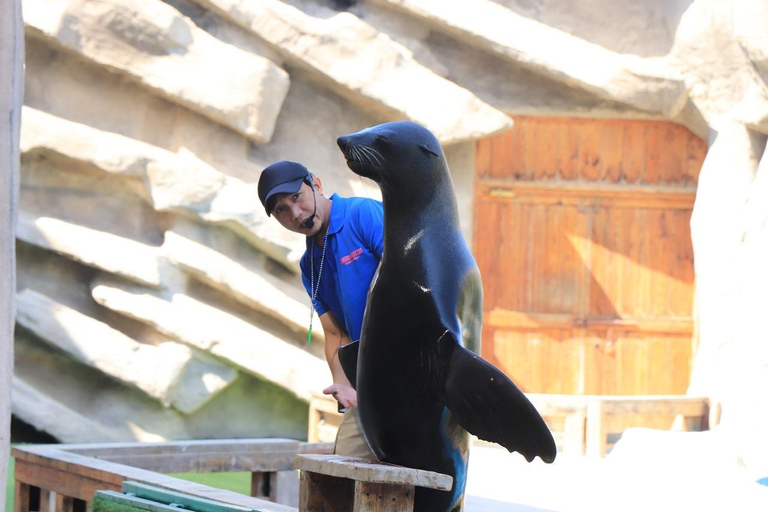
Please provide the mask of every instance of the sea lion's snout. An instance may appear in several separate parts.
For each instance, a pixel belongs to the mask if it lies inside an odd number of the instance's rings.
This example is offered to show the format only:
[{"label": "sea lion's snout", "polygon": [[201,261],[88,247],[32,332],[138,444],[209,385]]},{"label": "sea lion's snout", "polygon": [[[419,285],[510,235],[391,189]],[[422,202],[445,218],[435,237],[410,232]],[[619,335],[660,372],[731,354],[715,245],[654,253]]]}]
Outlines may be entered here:
[{"label": "sea lion's snout", "polygon": [[350,142],[350,137],[348,136],[341,136],[337,138],[337,144],[342,152],[346,155]]},{"label": "sea lion's snout", "polygon": [[337,143],[347,162],[348,167],[355,173],[361,176],[376,180],[379,171],[384,163],[384,158],[382,154],[370,144],[370,137],[361,134],[362,133],[344,135],[337,138]]}]

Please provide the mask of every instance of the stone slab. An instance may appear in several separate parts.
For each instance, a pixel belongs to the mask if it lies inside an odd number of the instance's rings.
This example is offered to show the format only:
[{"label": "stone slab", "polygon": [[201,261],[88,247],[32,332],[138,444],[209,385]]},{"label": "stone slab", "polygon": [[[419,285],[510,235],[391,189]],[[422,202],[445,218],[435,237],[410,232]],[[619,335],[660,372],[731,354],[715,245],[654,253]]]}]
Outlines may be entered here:
[{"label": "stone slab", "polygon": [[102,232],[49,217],[36,217],[21,211],[18,221],[16,235],[20,240],[57,253],[84,264],[154,288],[161,287],[161,262],[156,248],[106,232]]},{"label": "stone slab", "polygon": [[217,362],[199,360],[188,346],[174,342],[165,342],[155,346],[138,343],[121,332],[100,321],[80,313],[30,289],[25,289],[17,295],[18,311],[17,322],[44,341],[61,350],[80,362],[97,369],[121,382],[134,386],[164,404],[185,413],[191,413],[229,385],[237,375],[236,370]]},{"label": "stone slab", "polygon": [[310,16],[294,6],[275,0],[262,0],[258,2],[245,2],[238,0],[195,0],[200,4],[215,10],[234,22],[252,31],[275,48],[285,59],[310,73],[321,84],[333,89],[352,101],[391,120],[407,118],[428,127],[444,145],[490,136],[512,128],[512,121],[504,114],[452,82],[437,75],[414,59],[409,50],[351,13],[329,11],[327,17]]},{"label": "stone slab", "polygon": [[156,0],[24,0],[25,22],[30,34],[45,38],[100,65],[140,83],[173,102],[179,103],[260,143],[268,142],[273,134],[277,118],[289,87],[288,74],[270,61],[219,41],[167,4]]},{"label": "stone slab", "polygon": [[[308,333],[310,310],[309,306],[294,299],[281,290],[279,279],[247,268],[224,254],[172,231],[167,231],[162,249],[163,256],[187,273],[232,297],[239,302],[273,317],[294,331],[306,337]],[[319,319],[315,318],[313,325],[313,340],[322,341],[324,336]]]},{"label": "stone slab", "polygon": [[164,334],[224,360],[247,372],[284,388],[306,402],[330,383],[330,373],[325,361],[304,351],[244,320],[224,311],[203,303],[183,293],[175,293],[167,300],[147,292],[148,290],[107,279],[98,279],[93,283],[92,294],[95,300],[103,306],[147,324]]},{"label": "stone slab", "polygon": [[13,377],[13,394],[12,407],[13,415],[41,431],[46,432],[60,440],[65,440],[71,442],[92,442],[96,440],[110,441],[120,439],[117,435],[102,425],[84,416],[44,394],[20,377]]},{"label": "stone slab", "polygon": [[294,271],[298,273],[298,261],[303,251],[303,240],[268,219],[258,200],[255,183],[247,183],[223,174],[187,151],[176,153],[127,137],[63,119],[26,106],[23,110],[23,123],[21,141],[22,154],[42,153],[72,160],[88,168],[115,175],[133,177],[131,181],[115,180],[115,187],[130,187],[136,194],[145,199],[158,211],[174,211],[212,223],[222,225],[233,231],[257,248]]},{"label": "stone slab", "polygon": [[622,55],[518,14],[497,2],[489,0],[474,0],[470,2],[459,0],[373,0],[377,3],[396,8],[418,18],[464,42],[477,46],[486,51],[572,86],[580,87],[603,98],[626,104],[638,109],[676,117],[686,105],[687,93],[681,76],[665,59],[651,58],[642,59],[631,55]]}]

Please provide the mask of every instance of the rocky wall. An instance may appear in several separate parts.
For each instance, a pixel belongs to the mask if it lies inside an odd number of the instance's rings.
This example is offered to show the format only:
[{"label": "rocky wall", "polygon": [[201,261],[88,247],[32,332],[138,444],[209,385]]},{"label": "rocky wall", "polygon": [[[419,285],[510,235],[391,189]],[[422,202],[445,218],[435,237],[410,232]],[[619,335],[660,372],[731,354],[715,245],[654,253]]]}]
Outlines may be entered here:
[{"label": "rocky wall", "polygon": [[[310,307],[296,270],[304,242],[266,217],[255,193],[260,170],[276,159],[300,160],[322,179],[330,192],[379,197],[377,186],[350,173],[334,141],[337,137],[393,118],[414,117],[441,134],[459,194],[463,230],[470,240],[475,138],[511,125],[509,118],[471,93],[438,76],[412,58],[403,46],[350,15],[319,6],[321,17],[274,0],[265,4],[282,28],[303,37],[316,37],[340,23],[349,29],[322,51],[309,52],[292,40],[281,40],[274,26],[259,26],[253,11],[221,11],[226,2],[158,1],[27,0],[25,22],[27,48],[17,243],[19,314],[13,412],[18,418],[62,440],[153,440],[198,437],[305,437],[308,399],[328,384],[329,374],[323,358],[323,336],[316,320],[312,345],[306,343]],[[405,94],[359,82],[353,69],[330,69],[322,65],[342,48],[357,52],[356,37],[373,37],[384,57],[375,57],[371,64],[396,82],[404,73],[416,73],[439,91]],[[53,420],[57,417],[72,418],[65,429]]]},{"label": "rocky wall", "polygon": [[[753,461],[767,460],[759,433],[768,427],[768,415],[757,406],[768,372],[760,319],[765,316],[766,175],[768,10],[765,0],[686,0],[625,3],[501,0],[372,0],[352,2],[329,0],[180,0],[102,1],[24,0],[28,74],[21,145],[18,289],[24,309],[19,334],[15,390],[73,417],[109,438],[155,439],[182,436],[300,434],[307,397],[322,388],[328,376],[322,356],[322,336],[305,345],[309,308],[295,266],[304,242],[265,217],[254,188],[262,167],[277,159],[299,160],[322,178],[328,191],[378,197],[376,186],[349,173],[334,142],[337,136],[392,119],[411,118],[431,128],[443,142],[456,185],[463,233],[471,241],[475,140],[508,130],[515,115],[610,117],[669,120],[683,125],[710,142],[711,149],[702,170],[692,223],[697,289],[698,351],[690,393],[709,395],[722,406],[722,430],[735,440],[731,454]],[[124,351],[138,347],[150,361],[165,353],[178,354],[172,376],[158,389],[147,375],[104,363],[110,359],[93,346],[98,340],[66,330],[65,325],[91,325]],[[211,432],[203,411],[229,412],[251,392],[254,411],[274,411],[276,397],[285,404],[274,424],[260,422],[255,414],[232,421],[231,430]],[[33,368],[39,359],[72,379],[65,394]],[[123,408],[90,408],[94,391],[80,373],[102,384],[110,402],[132,404]],[[48,420],[15,403],[13,413],[44,426]]]}]

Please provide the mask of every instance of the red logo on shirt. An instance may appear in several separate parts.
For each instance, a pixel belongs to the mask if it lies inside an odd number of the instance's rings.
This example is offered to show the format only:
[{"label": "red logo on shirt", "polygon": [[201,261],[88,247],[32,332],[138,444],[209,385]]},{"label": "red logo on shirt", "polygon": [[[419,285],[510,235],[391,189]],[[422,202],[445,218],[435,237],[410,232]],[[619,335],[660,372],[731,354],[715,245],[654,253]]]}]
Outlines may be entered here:
[{"label": "red logo on shirt", "polygon": [[340,264],[347,265],[358,259],[363,252],[362,248],[358,248],[353,251],[347,255],[340,258]]}]

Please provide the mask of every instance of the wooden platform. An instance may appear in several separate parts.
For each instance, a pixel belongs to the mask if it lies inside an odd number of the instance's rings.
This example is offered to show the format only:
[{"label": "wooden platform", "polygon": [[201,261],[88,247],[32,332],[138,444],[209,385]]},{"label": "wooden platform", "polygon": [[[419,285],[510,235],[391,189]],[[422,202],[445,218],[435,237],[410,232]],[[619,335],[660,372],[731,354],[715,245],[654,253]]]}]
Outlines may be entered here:
[{"label": "wooden platform", "polygon": [[[49,511],[64,512],[85,512],[91,509],[95,496],[105,502],[98,505],[106,511],[112,502],[142,510],[163,510],[174,503],[185,503],[189,510],[230,510],[256,510],[264,512],[297,512],[296,508],[276,502],[287,494],[277,475],[282,472],[291,472],[293,488],[287,491],[298,493],[299,512],[334,511],[372,512],[377,511],[408,512],[412,510],[415,486],[450,490],[453,482],[450,476],[363,459],[331,455],[332,445],[304,443],[280,439],[254,439],[250,440],[221,440],[155,443],[130,443],[18,446],[12,449],[15,459],[15,512]],[[251,497],[167,476],[162,472],[224,472],[249,470],[252,474]],[[301,470],[300,488],[295,472]]]},{"label": "wooden platform", "polygon": [[423,487],[448,491],[452,488],[453,480],[450,476],[433,472],[403,467],[372,460],[336,455],[297,455],[294,466],[301,471],[301,479],[299,512],[349,511],[356,512],[409,512],[413,511],[415,487]]}]

